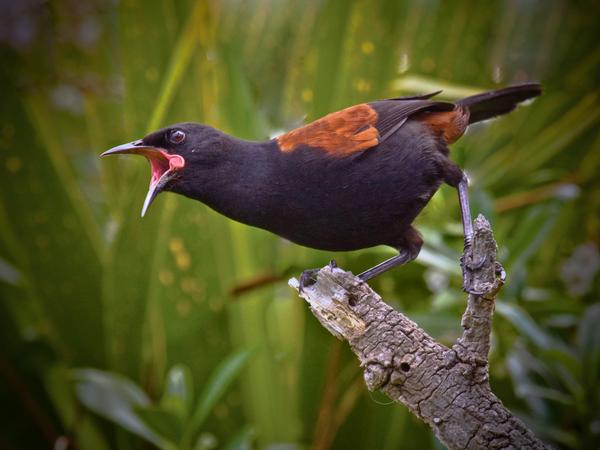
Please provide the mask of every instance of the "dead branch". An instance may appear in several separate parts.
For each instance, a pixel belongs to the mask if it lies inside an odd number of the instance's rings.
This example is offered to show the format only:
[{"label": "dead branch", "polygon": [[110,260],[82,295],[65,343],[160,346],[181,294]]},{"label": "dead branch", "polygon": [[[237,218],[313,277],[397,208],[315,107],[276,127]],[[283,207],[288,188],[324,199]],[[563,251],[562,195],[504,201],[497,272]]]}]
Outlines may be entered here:
[{"label": "dead branch", "polygon": [[[407,317],[386,304],[376,292],[355,276],[339,268],[327,266],[318,272],[316,283],[303,289],[300,294],[309,304],[314,315],[334,336],[347,341],[364,369],[364,378],[369,390],[380,390],[394,400],[407,406],[410,411],[428,424],[441,442],[451,449],[543,449],[551,448],[538,439],[521,421],[508,411],[490,389],[488,359],[489,345],[495,296],[502,283],[501,267],[496,263],[496,246],[490,225],[482,215],[474,221],[474,237],[471,249],[463,257],[463,263],[475,294],[469,294],[466,310],[462,319],[463,334],[451,348],[439,344]],[[298,280],[292,279],[289,284],[298,290]]]}]

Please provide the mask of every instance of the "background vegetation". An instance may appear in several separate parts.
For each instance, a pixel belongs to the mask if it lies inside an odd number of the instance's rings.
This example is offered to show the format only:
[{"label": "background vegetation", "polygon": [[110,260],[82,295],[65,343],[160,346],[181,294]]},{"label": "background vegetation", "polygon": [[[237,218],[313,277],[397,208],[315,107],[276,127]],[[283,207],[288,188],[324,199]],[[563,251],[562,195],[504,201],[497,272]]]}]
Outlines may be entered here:
[{"label": "background vegetation", "polygon": [[[483,212],[492,221],[509,279],[497,306],[491,358],[492,385],[496,393],[542,437],[562,449],[600,447],[600,375],[599,236],[600,206],[599,8],[597,2],[554,0],[441,1],[437,0],[192,1],[26,1],[1,3],[0,26],[2,100],[0,104],[0,379],[0,448],[142,448],[399,449],[440,447],[426,427],[400,407],[365,391],[358,366],[347,350],[320,327],[284,281],[304,269],[324,265],[333,255],[341,266],[357,272],[390,255],[386,248],[332,255],[295,246],[267,233],[230,222],[200,204],[169,194],[159,197],[144,220],[138,217],[149,177],[146,163],[139,159],[97,160],[99,152],[176,121],[200,121],[243,138],[263,139],[344,106],[372,99],[444,89],[443,97],[449,99],[523,80],[541,80],[546,94],[510,116],[475,127],[453,147],[452,155],[471,175],[474,212]],[[427,244],[417,262],[376,279],[373,287],[438,339],[449,344],[458,336],[465,295],[461,292],[458,259],[461,249],[459,213],[454,190],[443,186],[417,222]]]}]

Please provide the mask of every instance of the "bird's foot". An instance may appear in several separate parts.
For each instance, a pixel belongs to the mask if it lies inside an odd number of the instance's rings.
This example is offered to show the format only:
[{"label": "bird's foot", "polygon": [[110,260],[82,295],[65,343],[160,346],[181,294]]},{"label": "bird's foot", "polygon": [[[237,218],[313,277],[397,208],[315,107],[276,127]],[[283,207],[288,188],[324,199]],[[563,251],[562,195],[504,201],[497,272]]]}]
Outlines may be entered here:
[{"label": "bird's foot", "polygon": [[299,293],[302,293],[304,289],[311,286],[315,284],[317,280],[317,275],[320,269],[308,269],[303,271],[300,277],[299,282]]},{"label": "bird's foot", "polygon": [[[314,285],[317,281],[317,274],[321,269],[316,268],[314,269],[308,269],[303,271],[300,277],[299,284],[299,292],[302,293],[303,289],[307,287]],[[337,263],[333,258],[328,264],[330,268],[338,268]]]},{"label": "bird's foot", "polygon": [[472,283],[469,276],[464,273],[464,268],[463,271],[463,289],[466,293],[476,295],[482,295],[485,293],[484,292],[480,290],[475,288]]},{"label": "bird's foot", "polygon": [[495,294],[503,284],[506,278],[506,272],[500,263],[496,261],[495,264],[495,270],[496,280],[493,286],[486,286],[485,290],[476,288],[473,281],[473,271],[477,271],[483,267],[487,260],[486,254],[475,259],[473,255],[470,240],[465,239],[465,249],[462,257],[461,258],[461,265],[463,280],[463,290],[470,294],[487,296],[491,294]]},{"label": "bird's foot", "polygon": [[476,295],[481,295],[482,293],[473,286],[472,272],[481,268],[486,261],[486,255],[475,260],[472,251],[472,236],[465,236],[463,255],[460,260],[461,270],[462,268],[463,290],[468,293]]}]

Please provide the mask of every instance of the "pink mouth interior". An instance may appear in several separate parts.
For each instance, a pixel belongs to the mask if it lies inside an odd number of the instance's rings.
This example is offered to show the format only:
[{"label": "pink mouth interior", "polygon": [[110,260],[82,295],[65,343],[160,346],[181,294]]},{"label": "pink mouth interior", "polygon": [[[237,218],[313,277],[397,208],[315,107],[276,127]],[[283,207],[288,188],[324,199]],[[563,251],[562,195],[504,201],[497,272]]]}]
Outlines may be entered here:
[{"label": "pink mouth interior", "polygon": [[183,168],[185,164],[184,159],[178,155],[171,155],[163,151],[144,151],[140,152],[146,157],[150,164],[151,168],[151,180],[150,185],[154,186],[166,172]]},{"label": "pink mouth interior", "polygon": [[146,155],[151,167],[151,185],[155,185],[164,174],[168,171],[169,167],[169,163],[168,159],[162,157],[155,153],[152,156]]}]

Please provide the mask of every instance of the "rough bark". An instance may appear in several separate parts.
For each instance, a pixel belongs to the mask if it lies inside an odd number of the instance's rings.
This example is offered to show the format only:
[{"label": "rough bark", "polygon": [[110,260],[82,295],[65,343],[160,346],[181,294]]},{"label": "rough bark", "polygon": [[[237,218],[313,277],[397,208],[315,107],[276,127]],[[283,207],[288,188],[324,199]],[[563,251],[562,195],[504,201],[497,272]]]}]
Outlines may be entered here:
[{"label": "rough bark", "polygon": [[[502,283],[503,275],[496,261],[496,246],[490,226],[482,215],[474,221],[474,236],[471,249],[463,257],[463,263],[475,294],[469,294],[467,307],[462,319],[463,334],[451,348],[439,344],[408,318],[385,303],[377,293],[355,276],[336,267],[326,266],[318,272],[316,284],[303,288],[299,295],[307,300],[314,315],[334,336],[347,341],[363,367],[366,385],[371,390],[380,390],[397,402],[402,403],[430,426],[440,441],[451,449],[539,449],[550,448],[536,437],[522,422],[508,411],[492,392],[489,385],[488,358],[490,336],[495,296]],[[290,285],[298,290],[298,281],[292,278]]]}]

